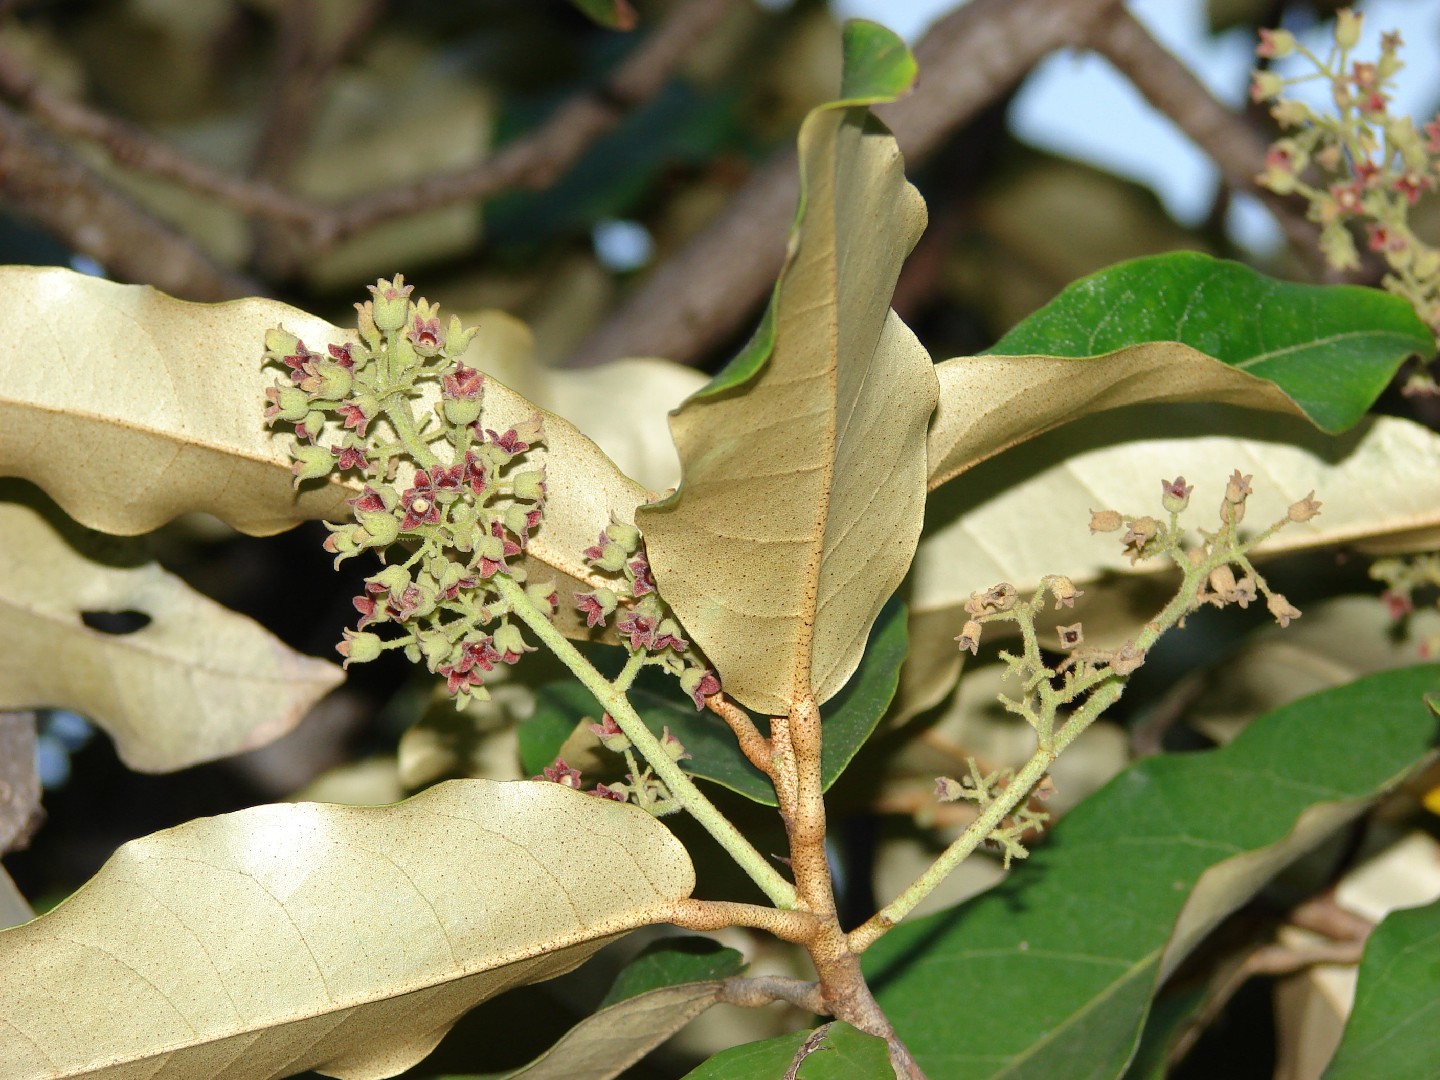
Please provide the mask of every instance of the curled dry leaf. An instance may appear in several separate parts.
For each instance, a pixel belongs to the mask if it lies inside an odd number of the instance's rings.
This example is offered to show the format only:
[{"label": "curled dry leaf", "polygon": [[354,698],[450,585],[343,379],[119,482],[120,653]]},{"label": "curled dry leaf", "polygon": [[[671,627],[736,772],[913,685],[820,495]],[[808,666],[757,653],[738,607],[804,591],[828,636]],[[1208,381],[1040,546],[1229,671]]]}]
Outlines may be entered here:
[{"label": "curled dry leaf", "polygon": [[0,1008],[8,1033],[0,1043],[0,1075],[19,1080],[65,1075],[266,1078],[314,1069],[352,1080],[396,1075],[428,1054],[463,1011],[508,988],[553,977],[574,968],[610,939],[663,917],[669,902],[688,895],[695,881],[686,851],[664,826],[643,812],[544,782],[449,781],[392,806],[268,805],[192,822],[125,844],[88,885],[45,916],[0,934]]},{"label": "curled dry leaf", "polygon": [[[153,562],[122,568],[89,558],[56,532],[36,510],[18,503],[0,502],[0,528],[7,540],[0,548],[0,708],[62,707],[85,714],[111,734],[120,757],[133,769],[165,772],[261,746],[288,732],[344,676],[337,665],[296,653],[251,620],[205,598]],[[150,620],[135,631],[117,635],[88,627],[81,619],[86,612],[133,612]]]},{"label": "curled dry leaf", "polygon": [[822,702],[839,690],[857,666],[871,625],[908,568],[923,516],[926,471],[925,430],[939,391],[927,352],[887,305],[900,265],[925,225],[924,201],[906,180],[895,140],[861,109],[820,108],[811,113],[801,131],[802,210],[764,327],[735,364],[677,411],[671,423],[685,476],[677,496],[637,513],[662,593],[719,672],[726,691],[751,709],[778,715],[807,692]]}]

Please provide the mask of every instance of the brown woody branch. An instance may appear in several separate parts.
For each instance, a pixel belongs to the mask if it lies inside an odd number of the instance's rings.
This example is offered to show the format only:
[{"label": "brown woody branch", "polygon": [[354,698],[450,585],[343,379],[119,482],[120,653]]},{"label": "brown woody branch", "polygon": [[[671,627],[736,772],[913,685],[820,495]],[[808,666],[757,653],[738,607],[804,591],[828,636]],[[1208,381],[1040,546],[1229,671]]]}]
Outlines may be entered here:
[{"label": "brown woody branch", "polygon": [[751,763],[768,777],[774,778],[773,748],[769,740],[761,733],[745,710],[723,693],[718,693],[705,699],[706,706],[725,721],[732,731],[742,752]]},{"label": "brown woody branch", "polygon": [[1216,99],[1199,79],[1158,41],[1128,10],[1118,6],[1111,17],[1094,22],[1085,43],[1109,60],[1133,83],[1151,105],[1166,115],[1216,163],[1228,188],[1258,196],[1279,222],[1292,248],[1320,271],[1324,268],[1319,252],[1317,227],[1295,211],[1294,203],[1259,186],[1254,178],[1263,171],[1268,142],[1247,120]]},{"label": "brown woody branch", "polygon": [[0,103],[0,197],[18,211],[63,239],[74,250],[93,258],[119,279],[149,283],[175,296],[198,301],[216,301],[265,292],[262,285],[217,263],[177,230],[158,219],[125,196],[48,135]]},{"label": "brown woody branch", "polygon": [[[662,356],[691,364],[740,330],[773,284],[783,258],[787,232],[799,194],[795,153],[786,151],[760,170],[711,224],[677,254],[659,266],[570,360],[576,365],[594,364],[629,356]],[[1091,25],[1115,5],[1115,0],[975,0],[934,25],[914,49],[922,73],[915,92],[900,101],[876,110],[894,132],[910,165],[921,161],[950,134],[1008,91],[1042,58],[1057,48],[1080,42]]]},{"label": "brown woody branch", "polygon": [[568,168],[599,138],[659,91],[690,52],[732,8],[735,0],[691,0],[681,6],[627,57],[600,86],[574,96],[555,111],[541,127],[472,168],[440,174],[333,205],[300,198],[265,180],[240,178],[188,156],[137,127],[55,93],[39,83],[15,56],[0,48],[0,92],[28,108],[56,132],[98,142],[120,165],[167,179],[218,198],[255,217],[285,223],[298,232],[313,255],[323,253],[353,235],[379,223],[520,188],[543,189]]}]

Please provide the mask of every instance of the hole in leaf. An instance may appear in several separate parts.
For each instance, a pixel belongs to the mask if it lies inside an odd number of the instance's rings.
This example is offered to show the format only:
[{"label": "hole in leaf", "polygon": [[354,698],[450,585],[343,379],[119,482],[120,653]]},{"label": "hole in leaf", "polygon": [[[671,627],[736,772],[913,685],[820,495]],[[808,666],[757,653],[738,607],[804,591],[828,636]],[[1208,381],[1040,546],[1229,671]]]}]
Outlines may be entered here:
[{"label": "hole in leaf", "polygon": [[116,635],[126,635],[139,631],[151,623],[151,617],[143,612],[131,610],[121,611],[87,611],[81,613],[82,622],[89,628],[104,633]]}]

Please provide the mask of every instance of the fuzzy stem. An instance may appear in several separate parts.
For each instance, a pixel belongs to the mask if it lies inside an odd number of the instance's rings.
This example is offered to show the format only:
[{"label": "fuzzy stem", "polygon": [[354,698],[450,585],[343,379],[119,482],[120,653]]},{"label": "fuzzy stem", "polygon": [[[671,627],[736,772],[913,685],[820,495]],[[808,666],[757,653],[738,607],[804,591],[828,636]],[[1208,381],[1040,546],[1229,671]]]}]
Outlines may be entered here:
[{"label": "fuzzy stem", "polygon": [[386,398],[382,406],[383,412],[393,428],[400,442],[419,467],[427,470],[440,462],[420,436],[409,402],[402,394],[392,394]]},{"label": "fuzzy stem", "polygon": [[496,575],[492,580],[498,592],[510,604],[510,608],[595,697],[610,714],[681,805],[686,808],[776,905],[787,910],[797,907],[795,887],[786,881],[738,829],[711,803],[665,751],[658,740],[639,717],[623,693],[618,692],[552,624],[548,615],[530,600],[523,587],[504,575]]}]

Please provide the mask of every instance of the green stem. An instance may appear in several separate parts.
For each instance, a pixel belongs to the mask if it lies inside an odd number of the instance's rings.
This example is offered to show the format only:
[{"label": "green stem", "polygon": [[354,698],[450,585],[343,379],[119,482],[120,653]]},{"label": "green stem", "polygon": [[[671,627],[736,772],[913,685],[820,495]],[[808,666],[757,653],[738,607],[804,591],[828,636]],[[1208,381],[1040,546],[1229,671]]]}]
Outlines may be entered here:
[{"label": "green stem", "polygon": [[421,469],[429,469],[440,462],[420,436],[409,402],[402,394],[392,394],[385,399],[382,408],[385,415],[393,427],[400,442]]},{"label": "green stem", "polygon": [[847,936],[849,948],[859,954],[891,928],[899,923],[996,829],[999,825],[1031,792],[1044,776],[1056,757],[1055,750],[1039,747],[1006,788],[926,870],[891,902]]},{"label": "green stem", "polygon": [[739,830],[705,796],[670,757],[621,692],[600,674],[529,598],[523,588],[508,577],[498,575],[491,580],[502,597],[509,602],[511,610],[581,682],[612,717],[677,800],[698,821],[779,908],[793,909],[798,905],[795,887],[783,878]]}]

